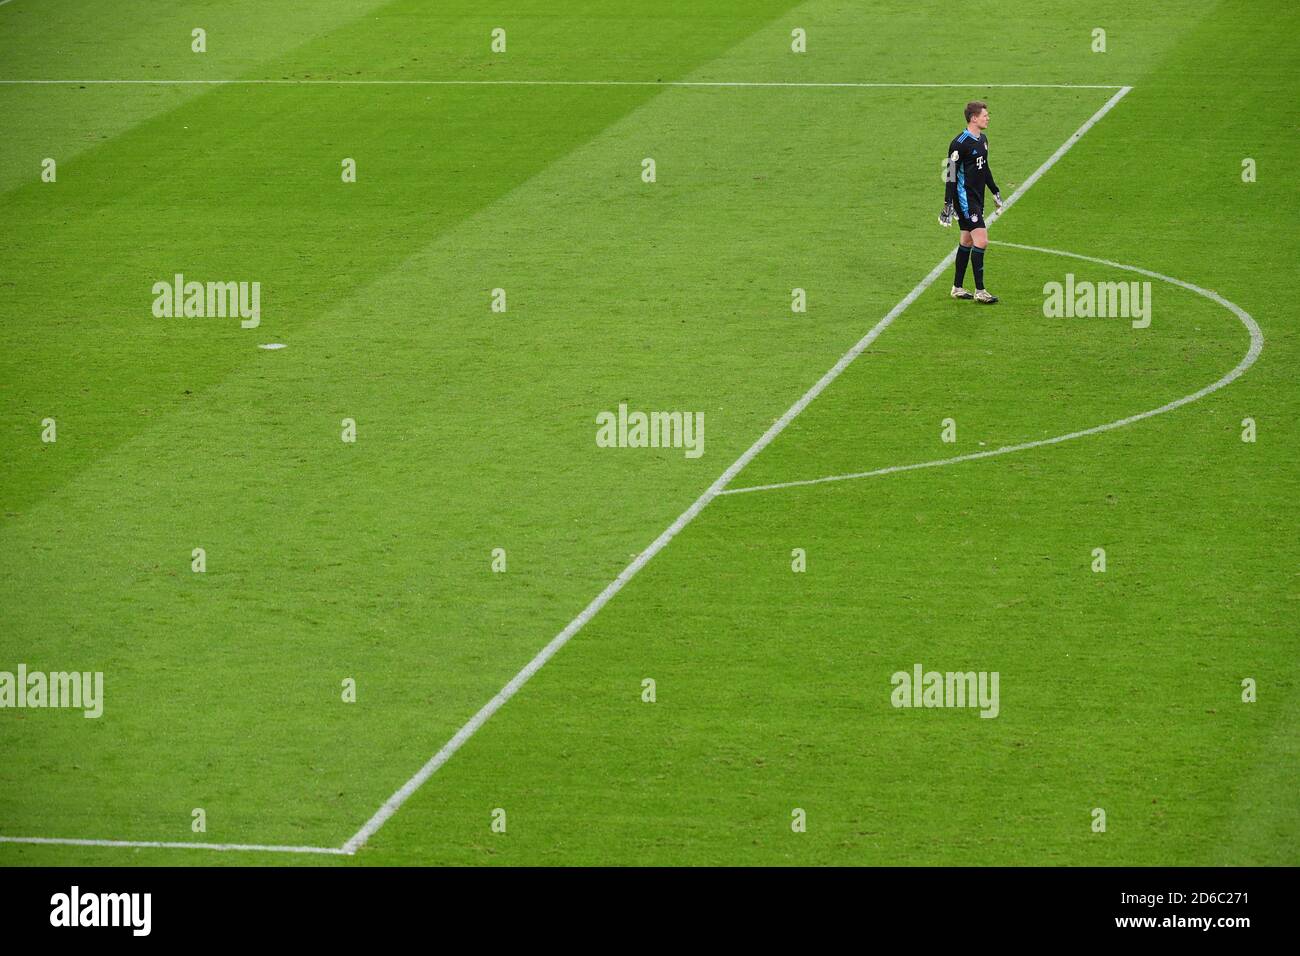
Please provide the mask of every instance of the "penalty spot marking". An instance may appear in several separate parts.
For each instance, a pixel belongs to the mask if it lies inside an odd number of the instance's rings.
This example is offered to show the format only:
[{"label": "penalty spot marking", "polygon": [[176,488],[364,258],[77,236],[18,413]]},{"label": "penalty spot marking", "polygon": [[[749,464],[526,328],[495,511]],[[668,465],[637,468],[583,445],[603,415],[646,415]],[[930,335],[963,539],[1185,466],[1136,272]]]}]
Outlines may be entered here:
[{"label": "penalty spot marking", "polygon": [[268,343],[264,344],[260,344],[258,347],[265,350],[277,350],[286,348],[287,346],[282,343]]},{"label": "penalty spot marking", "polygon": [[873,477],[920,469],[939,467],[1039,448],[1117,429],[1169,412],[1198,400],[1234,382],[1254,364],[1263,349],[1264,337],[1261,329],[1250,314],[1216,292],[1147,269],[1069,252],[1013,243],[990,240],[990,244],[1053,255],[1062,256],[1136,273],[1189,290],[1229,310],[1245,327],[1250,337],[1250,347],[1236,366],[1216,381],[1192,393],[1155,408],[1103,424],[1057,436],[939,460],[887,467],[869,471],[738,488],[726,489],[720,494],[738,494],[774,490]]}]

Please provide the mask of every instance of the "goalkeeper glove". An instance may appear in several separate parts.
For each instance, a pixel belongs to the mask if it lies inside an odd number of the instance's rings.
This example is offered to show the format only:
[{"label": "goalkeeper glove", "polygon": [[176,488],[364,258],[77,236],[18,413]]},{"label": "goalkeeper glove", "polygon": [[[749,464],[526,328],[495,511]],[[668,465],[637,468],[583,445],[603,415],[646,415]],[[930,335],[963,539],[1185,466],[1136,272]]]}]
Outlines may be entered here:
[{"label": "goalkeeper glove", "polygon": [[945,202],[943,209],[938,218],[939,224],[945,228],[951,226],[954,213],[953,202]]},{"label": "goalkeeper glove", "polygon": [[993,197],[997,208],[1002,209],[1005,203],[999,193],[995,192]]}]

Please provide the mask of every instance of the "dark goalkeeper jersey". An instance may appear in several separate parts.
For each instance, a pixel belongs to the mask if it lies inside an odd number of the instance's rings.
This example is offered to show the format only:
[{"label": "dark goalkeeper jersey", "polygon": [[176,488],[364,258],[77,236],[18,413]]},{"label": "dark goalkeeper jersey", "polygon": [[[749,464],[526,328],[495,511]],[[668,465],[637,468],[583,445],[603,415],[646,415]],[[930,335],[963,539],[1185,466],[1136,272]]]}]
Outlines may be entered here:
[{"label": "dark goalkeeper jersey", "polygon": [[949,165],[945,188],[945,202],[952,202],[961,218],[970,219],[972,213],[983,215],[985,186],[995,192],[999,192],[990,170],[988,160],[988,141],[985,135],[974,136],[967,130],[963,130],[950,144],[948,149]]}]

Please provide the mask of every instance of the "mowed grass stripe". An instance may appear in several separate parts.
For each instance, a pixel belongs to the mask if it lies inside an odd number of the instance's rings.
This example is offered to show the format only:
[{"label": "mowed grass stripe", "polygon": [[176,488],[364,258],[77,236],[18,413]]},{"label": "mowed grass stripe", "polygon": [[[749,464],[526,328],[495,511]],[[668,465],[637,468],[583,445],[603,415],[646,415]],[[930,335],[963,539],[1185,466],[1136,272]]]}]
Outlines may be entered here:
[{"label": "mowed grass stripe", "polygon": [[[62,0],[23,4],[8,11],[0,25],[0,78],[25,80],[66,79],[82,76],[155,76],[161,73],[190,77],[236,76],[268,69],[289,51],[302,50],[314,37],[338,31],[342,24],[362,18],[385,5],[377,0],[324,0],[277,9],[251,0],[236,0],[216,6],[160,5],[138,0],[121,0],[108,7]],[[202,93],[198,88],[120,89],[107,94],[75,84],[58,95],[33,97],[0,85],[0,105],[6,148],[0,155],[0,191],[37,181],[42,158],[52,157],[62,166],[124,132]],[[212,36],[207,54],[191,52],[191,30],[200,25]]]},{"label": "mowed grass stripe", "polygon": [[[10,384],[0,436],[5,452],[28,446],[30,417],[56,414],[82,422],[80,441],[57,460],[30,469],[31,456],[17,455],[0,491],[8,512],[18,512],[101,454],[137,432],[158,408],[179,406],[250,357],[248,335],[234,328],[157,323],[149,313],[151,283],[188,269],[191,277],[259,279],[278,303],[276,316],[306,322],[460,221],[490,204],[655,95],[654,88],[627,88],[546,96],[542,111],[530,112],[539,99],[524,91],[426,97],[427,111],[407,112],[413,100],[404,92],[364,90],[279,92],[263,95],[219,89],[139,125],[66,165],[55,187],[33,181],[4,198],[15,243],[2,331],[6,357],[0,373]],[[667,76],[683,75],[724,50],[757,24],[727,19],[679,44],[660,70]],[[357,158],[362,176],[351,190],[340,183],[340,160]],[[285,70],[319,55],[312,44],[279,62]],[[45,354],[79,359],[44,363],[42,376],[24,375]],[[577,45],[567,67],[581,70],[586,46]],[[75,93],[51,90],[37,95],[54,104]],[[374,48],[379,66],[396,54],[382,43]],[[387,117],[396,108],[410,121],[390,129]],[[127,382],[116,371],[123,361],[137,370]],[[680,29],[677,20],[656,22],[665,35]],[[364,37],[353,28],[347,35],[364,48]],[[165,353],[167,362],[140,360]]]},{"label": "mowed grass stripe", "polygon": [[[458,630],[444,631],[448,619],[459,629],[478,621],[479,607],[444,582],[430,589],[423,566],[454,562],[470,579],[483,567],[462,557],[470,546],[477,548],[484,503],[482,475],[469,470],[462,482],[440,463],[446,452],[424,455],[435,426],[453,423],[453,445],[471,443],[482,434],[482,416],[498,419],[511,390],[522,387],[528,379],[480,377],[489,365],[519,360],[521,374],[535,376],[536,356],[507,338],[496,346],[472,337],[486,311],[483,294],[463,279],[481,266],[465,256],[467,238],[461,234],[413,270],[417,295],[396,276],[393,285],[348,304],[349,315],[313,339],[332,351],[312,353],[310,326],[293,349],[273,359],[309,355],[309,366],[254,366],[253,373],[230,380],[189,409],[164,413],[169,420],[146,431],[119,454],[79,480],[74,497],[48,501],[28,527],[35,555],[26,557],[24,580],[45,579],[49,594],[61,593],[64,609],[54,615],[19,619],[17,632],[42,636],[42,652],[58,658],[66,647],[82,653],[91,646],[119,670],[145,641],[152,641],[154,673],[138,672],[121,691],[132,713],[113,744],[88,744],[130,765],[140,757],[134,745],[146,739],[152,720],[184,727],[175,739],[178,786],[210,774],[213,760],[224,766],[211,801],[232,800],[254,808],[275,802],[264,790],[237,796],[247,785],[237,768],[259,766],[269,745],[277,762],[295,763],[331,732],[341,760],[313,770],[347,780],[358,772],[347,760],[357,743],[303,712],[286,726],[275,726],[282,704],[297,708],[334,648],[354,670],[363,641],[367,662],[407,687],[389,706],[427,699],[422,657],[409,654],[431,631],[450,648],[437,665],[466,676],[467,695],[482,699],[474,662],[483,656],[482,644],[465,646]],[[587,499],[575,500],[559,472],[547,476],[545,493],[565,511],[541,524],[523,499],[518,520],[508,514],[492,522],[543,540],[578,519],[554,548],[537,547],[530,563],[524,538],[524,573],[544,558],[594,576],[605,569],[588,570],[591,525],[599,527],[609,516],[592,514]],[[418,281],[433,274],[437,292],[459,285],[466,335],[453,343],[469,361],[441,361],[438,385],[454,397],[455,381],[446,382],[448,372],[492,393],[467,395],[463,420],[456,405],[428,409],[419,397],[449,331],[420,321],[371,323],[371,315],[405,315],[411,304],[443,301]],[[367,480],[336,461],[321,468],[320,453],[336,449],[338,412],[316,407],[336,387],[363,409],[377,395],[387,404],[377,415],[362,414],[363,440],[390,437],[415,443],[380,457]],[[188,542],[177,567],[156,560],[183,540],[217,536],[209,552],[226,556],[210,568],[230,575],[207,595],[196,591],[157,598],[159,577],[166,582],[188,566]],[[501,454],[489,446],[465,464],[500,469],[500,480],[511,490],[532,466],[530,459]],[[483,634],[533,619],[528,606],[537,598],[525,580],[522,595],[506,596]],[[635,327],[624,323],[613,330],[625,340],[612,352],[606,394],[629,385],[620,356],[641,347]],[[553,271],[553,219],[522,225],[540,254],[538,277]],[[543,327],[572,335],[572,298],[549,297],[552,310]],[[586,450],[590,437],[589,412],[564,413],[563,428]],[[160,785],[137,764],[123,773],[123,798]],[[502,219],[479,223],[469,244],[500,250]],[[504,424],[544,450],[553,434],[522,419]],[[314,827],[337,812],[328,799],[303,813],[296,805],[283,808]],[[443,488],[475,524],[444,529]],[[131,836],[139,835],[157,809],[132,797]],[[387,726],[390,736],[372,751],[381,756],[387,748],[409,760],[406,740]],[[158,675],[175,690],[168,705],[148,706]],[[558,400],[572,400],[571,378],[540,382]],[[157,653],[163,646],[180,647],[183,639],[182,673],[165,673],[178,662]],[[680,336],[680,319],[656,330],[664,345]],[[390,554],[399,548],[401,565],[411,569],[411,583],[402,586]],[[68,522],[77,525],[65,549],[51,527]],[[626,214],[643,223],[654,222],[654,210],[630,206]],[[610,190],[640,186],[632,163],[633,176],[610,180]],[[613,243],[636,223],[609,224],[607,242]],[[319,646],[306,636],[325,623],[333,633]],[[598,217],[590,211],[575,222],[574,240]],[[339,601],[357,603],[340,621],[329,619]],[[614,283],[608,291],[596,286],[594,302],[617,301]],[[292,529],[290,535],[258,536],[268,525]],[[453,685],[439,705],[454,706],[461,692]],[[317,491],[300,496],[289,493],[305,479]],[[410,497],[430,503],[411,520]],[[105,580],[126,589],[104,601]],[[255,824],[271,837],[276,820],[263,818]],[[779,316],[789,292],[783,289],[771,308]],[[215,749],[205,737],[215,727],[224,746]],[[562,207],[573,198],[562,194],[541,204]],[[604,156],[612,170],[625,167],[621,155]],[[86,796],[70,787],[64,797],[74,805]],[[57,800],[46,805],[51,818],[67,808]],[[354,360],[340,345],[364,346]],[[410,719],[423,727],[424,711],[413,708]],[[590,171],[577,164],[571,172],[580,182]],[[425,612],[436,603],[442,618],[429,620]],[[623,305],[633,315],[643,307],[636,299]],[[659,290],[662,277],[651,274],[648,289]],[[662,507],[653,495],[636,507]],[[575,257],[569,265],[583,276],[583,263]],[[585,576],[572,586],[589,594]],[[142,603],[161,605],[141,617]],[[621,254],[634,261],[641,253],[633,248]],[[301,436],[301,444],[283,445],[288,436]],[[697,155],[690,141],[675,148]],[[649,354],[663,357],[672,350],[651,348]],[[9,554],[25,554],[27,547],[17,543]],[[589,197],[586,206],[595,211],[600,197]],[[591,374],[576,365],[565,374]],[[727,105],[717,102],[710,108],[722,114]],[[335,697],[333,678],[325,702]],[[353,553],[334,557],[339,546]],[[725,227],[740,232],[743,221]],[[534,647],[531,632],[521,638]],[[748,216],[765,214],[756,206]],[[669,266],[685,265],[675,256]]]}]

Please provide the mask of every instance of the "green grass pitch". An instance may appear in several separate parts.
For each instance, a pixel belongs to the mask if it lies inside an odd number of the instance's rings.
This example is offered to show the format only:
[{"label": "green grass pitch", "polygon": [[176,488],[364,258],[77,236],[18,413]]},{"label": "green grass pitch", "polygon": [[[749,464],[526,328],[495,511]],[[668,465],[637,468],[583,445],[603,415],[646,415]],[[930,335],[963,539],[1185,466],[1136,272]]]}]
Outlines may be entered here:
[{"label": "green grass pitch", "polygon": [[[991,309],[951,300],[947,269],[733,479],[735,489],[953,458],[1087,429],[1193,394],[1241,362],[1251,338],[1230,310],[1183,287],[1153,280],[1149,329],[1122,318],[1045,318],[1045,283],[1146,278],[1024,245],[1136,266],[1213,291],[1252,315],[1265,337],[1260,357],[1239,379],[1183,407],[1109,431],[978,461],[713,498],[352,854],[0,842],[0,865],[825,864],[1300,864],[1300,636],[1297,631],[1300,345],[1295,318],[1300,13],[1288,2],[985,2],[970,22],[945,3],[752,0],[317,0],[311,3],[12,0],[0,12],[0,670],[103,672],[104,711],[0,707],[0,838],[339,848],[944,257],[957,232],[938,228],[941,160],[969,98],[990,103],[992,163],[1004,195],[1017,189],[1118,92],[1131,87],[990,229]],[[174,277],[260,283],[260,326],[220,317],[155,318],[152,286]],[[704,450],[598,447],[596,415],[619,407],[704,413]],[[924,669],[999,673],[1000,710],[892,707],[892,673]]]}]

